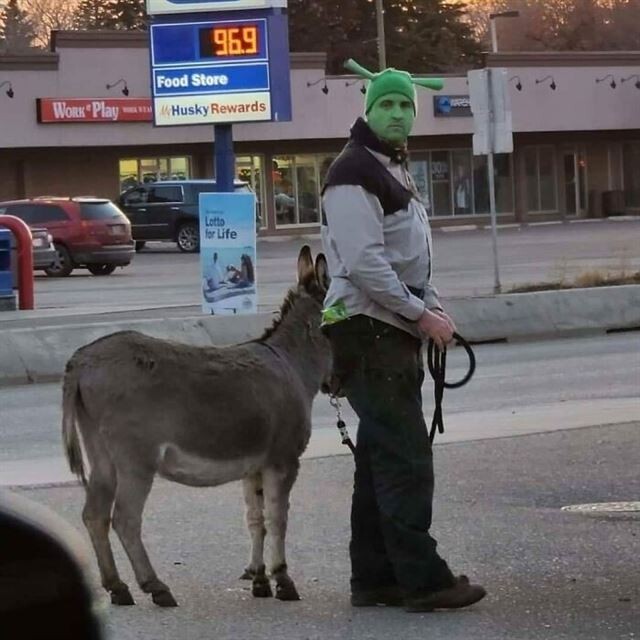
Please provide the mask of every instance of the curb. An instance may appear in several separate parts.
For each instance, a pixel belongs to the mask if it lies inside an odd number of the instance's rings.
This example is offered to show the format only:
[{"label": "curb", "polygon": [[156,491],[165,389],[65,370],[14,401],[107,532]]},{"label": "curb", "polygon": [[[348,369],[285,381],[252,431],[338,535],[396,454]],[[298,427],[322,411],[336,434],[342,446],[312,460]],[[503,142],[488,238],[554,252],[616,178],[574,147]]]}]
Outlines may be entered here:
[{"label": "curb", "polygon": [[[446,309],[456,321],[458,332],[471,342],[479,342],[564,336],[583,332],[640,329],[640,285],[619,286],[446,299]],[[223,346],[257,338],[272,323],[273,314],[264,313],[250,316],[208,316],[127,320],[9,329],[0,332],[0,386],[45,382],[61,379],[67,361],[76,349],[108,334],[124,330],[136,330],[158,338],[174,340],[196,346]]]}]

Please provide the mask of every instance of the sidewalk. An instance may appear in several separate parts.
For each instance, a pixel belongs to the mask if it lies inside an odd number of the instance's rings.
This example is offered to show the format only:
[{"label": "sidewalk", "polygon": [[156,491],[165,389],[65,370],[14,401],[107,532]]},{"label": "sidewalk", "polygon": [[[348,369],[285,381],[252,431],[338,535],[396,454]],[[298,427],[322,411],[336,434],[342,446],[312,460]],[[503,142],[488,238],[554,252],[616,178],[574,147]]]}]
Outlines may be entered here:
[{"label": "sidewalk", "polygon": [[[608,399],[572,400],[560,403],[526,406],[505,410],[447,412],[445,416],[445,434],[436,434],[436,446],[529,435],[597,426],[626,424],[637,420],[640,415],[640,401],[635,398],[610,398]],[[78,480],[69,470],[67,462],[63,455],[55,456],[3,461],[0,467],[0,487],[32,487],[77,484]],[[349,449],[342,444],[332,414],[328,417],[315,405],[312,436],[307,449],[303,455],[303,459],[313,459],[337,455],[351,455]],[[346,405],[343,409],[351,437],[355,442],[357,429],[357,419]],[[431,414],[424,417],[430,425]],[[324,397],[319,402],[327,402]]]}]

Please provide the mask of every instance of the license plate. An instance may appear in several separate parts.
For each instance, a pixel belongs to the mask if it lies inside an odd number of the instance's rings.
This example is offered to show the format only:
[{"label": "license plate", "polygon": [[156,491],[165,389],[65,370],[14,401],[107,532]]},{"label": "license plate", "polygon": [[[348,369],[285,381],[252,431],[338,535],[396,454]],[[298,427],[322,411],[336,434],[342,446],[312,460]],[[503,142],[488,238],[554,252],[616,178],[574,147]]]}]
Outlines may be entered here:
[{"label": "license plate", "polygon": [[109,227],[109,231],[111,235],[119,235],[124,234],[126,230],[126,226],[124,225],[110,225]]},{"label": "license plate", "polygon": [[33,247],[43,247],[45,246],[45,242],[43,238],[34,238],[33,237],[32,242]]}]

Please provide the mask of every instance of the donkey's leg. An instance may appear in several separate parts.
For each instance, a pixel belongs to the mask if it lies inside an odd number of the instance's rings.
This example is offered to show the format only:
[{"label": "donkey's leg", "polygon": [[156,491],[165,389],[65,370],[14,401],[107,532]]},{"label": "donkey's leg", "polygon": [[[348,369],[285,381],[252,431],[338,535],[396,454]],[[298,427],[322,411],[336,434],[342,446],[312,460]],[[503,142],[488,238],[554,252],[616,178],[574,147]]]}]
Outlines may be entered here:
[{"label": "donkey's leg", "polygon": [[290,491],[296,479],[298,470],[298,461],[294,466],[276,469],[271,467],[263,471],[263,482],[265,505],[265,520],[267,532],[270,538],[271,552],[271,575],[276,579],[276,598],[283,600],[300,600],[299,596],[293,581],[288,574],[285,553],[285,542],[288,514]]},{"label": "donkey's leg", "polygon": [[82,515],[84,523],[89,533],[96,555],[100,572],[102,585],[111,594],[111,603],[119,605],[131,605],[135,604],[128,587],[120,578],[118,573],[109,539],[109,530],[111,522],[111,511],[116,491],[116,478],[115,469],[108,458],[98,458],[93,460],[90,477],[86,489],[86,500]]},{"label": "donkey's leg", "polygon": [[144,593],[151,593],[153,602],[162,607],[178,606],[168,587],[160,580],[152,566],[141,538],[142,512],[153,482],[154,470],[146,468],[139,468],[134,470],[130,467],[125,468],[117,467],[117,486],[113,516],[113,528],[117,533],[131,563],[137,580]]},{"label": "donkey's leg", "polygon": [[121,605],[131,605],[135,604],[128,587],[121,579],[118,573],[109,539],[109,530],[111,523],[111,513],[116,490],[116,472],[107,448],[98,430],[97,426],[82,407],[78,407],[78,420],[91,470],[86,489],[86,499],[82,515],[83,521],[88,531],[96,556],[101,577],[102,586],[111,594],[111,603]]},{"label": "donkey's leg", "polygon": [[264,541],[266,532],[265,528],[263,511],[264,507],[264,500],[261,474],[257,474],[243,479],[243,488],[246,507],[246,520],[251,539],[251,556],[249,565],[243,575],[243,579],[252,579],[252,596],[257,597],[272,597],[271,585],[266,575],[264,560]]}]

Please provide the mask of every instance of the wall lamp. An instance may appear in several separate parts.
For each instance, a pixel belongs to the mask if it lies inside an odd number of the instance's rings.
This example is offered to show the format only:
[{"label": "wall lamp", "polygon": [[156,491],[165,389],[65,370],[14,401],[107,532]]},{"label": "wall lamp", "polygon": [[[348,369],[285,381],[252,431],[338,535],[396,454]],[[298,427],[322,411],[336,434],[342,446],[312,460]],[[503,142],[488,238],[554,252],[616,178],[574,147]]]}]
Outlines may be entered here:
[{"label": "wall lamp", "polygon": [[[350,82],[345,82],[345,86],[348,87],[352,86],[361,81],[358,79],[355,80]],[[366,88],[364,84],[363,82],[360,88],[360,92],[363,94],[366,94]]]},{"label": "wall lamp", "polygon": [[614,76],[612,74],[608,74],[601,78],[596,78],[595,82],[598,84],[608,79],[609,78],[611,78],[611,83],[610,81],[609,86],[613,89],[615,89],[617,85],[616,84]]},{"label": "wall lamp", "polygon": [[125,78],[121,78],[115,82],[111,84],[106,84],[106,89],[109,90],[121,84],[123,85],[122,92],[123,95],[128,96],[129,94],[129,90],[126,81],[123,79]]},{"label": "wall lamp", "polygon": [[13,98],[15,94],[14,93],[11,82],[7,80],[0,83],[0,88],[4,87],[4,86],[8,85],[9,88],[6,90],[6,94],[9,98]]},{"label": "wall lamp", "polygon": [[640,89],[640,75],[638,74],[633,74],[625,78],[621,78],[620,82],[623,83],[630,80],[634,78],[636,79],[635,86],[638,89]]},{"label": "wall lamp", "polygon": [[508,82],[515,80],[517,81],[515,85],[515,87],[518,91],[522,91],[523,86],[522,85],[520,77],[516,75],[516,76],[511,77]]},{"label": "wall lamp", "polygon": [[548,75],[544,77],[545,78],[535,80],[536,84],[536,85],[545,82],[545,81],[550,79],[552,81],[551,82],[549,86],[554,92],[556,90],[557,86],[554,79],[552,75]]},{"label": "wall lamp", "polygon": [[320,82],[324,82],[323,86],[322,86],[321,90],[326,96],[329,92],[329,89],[327,85],[326,78],[327,77],[324,77],[314,82],[307,82],[306,85],[307,87],[311,87],[316,85],[320,83]]}]

